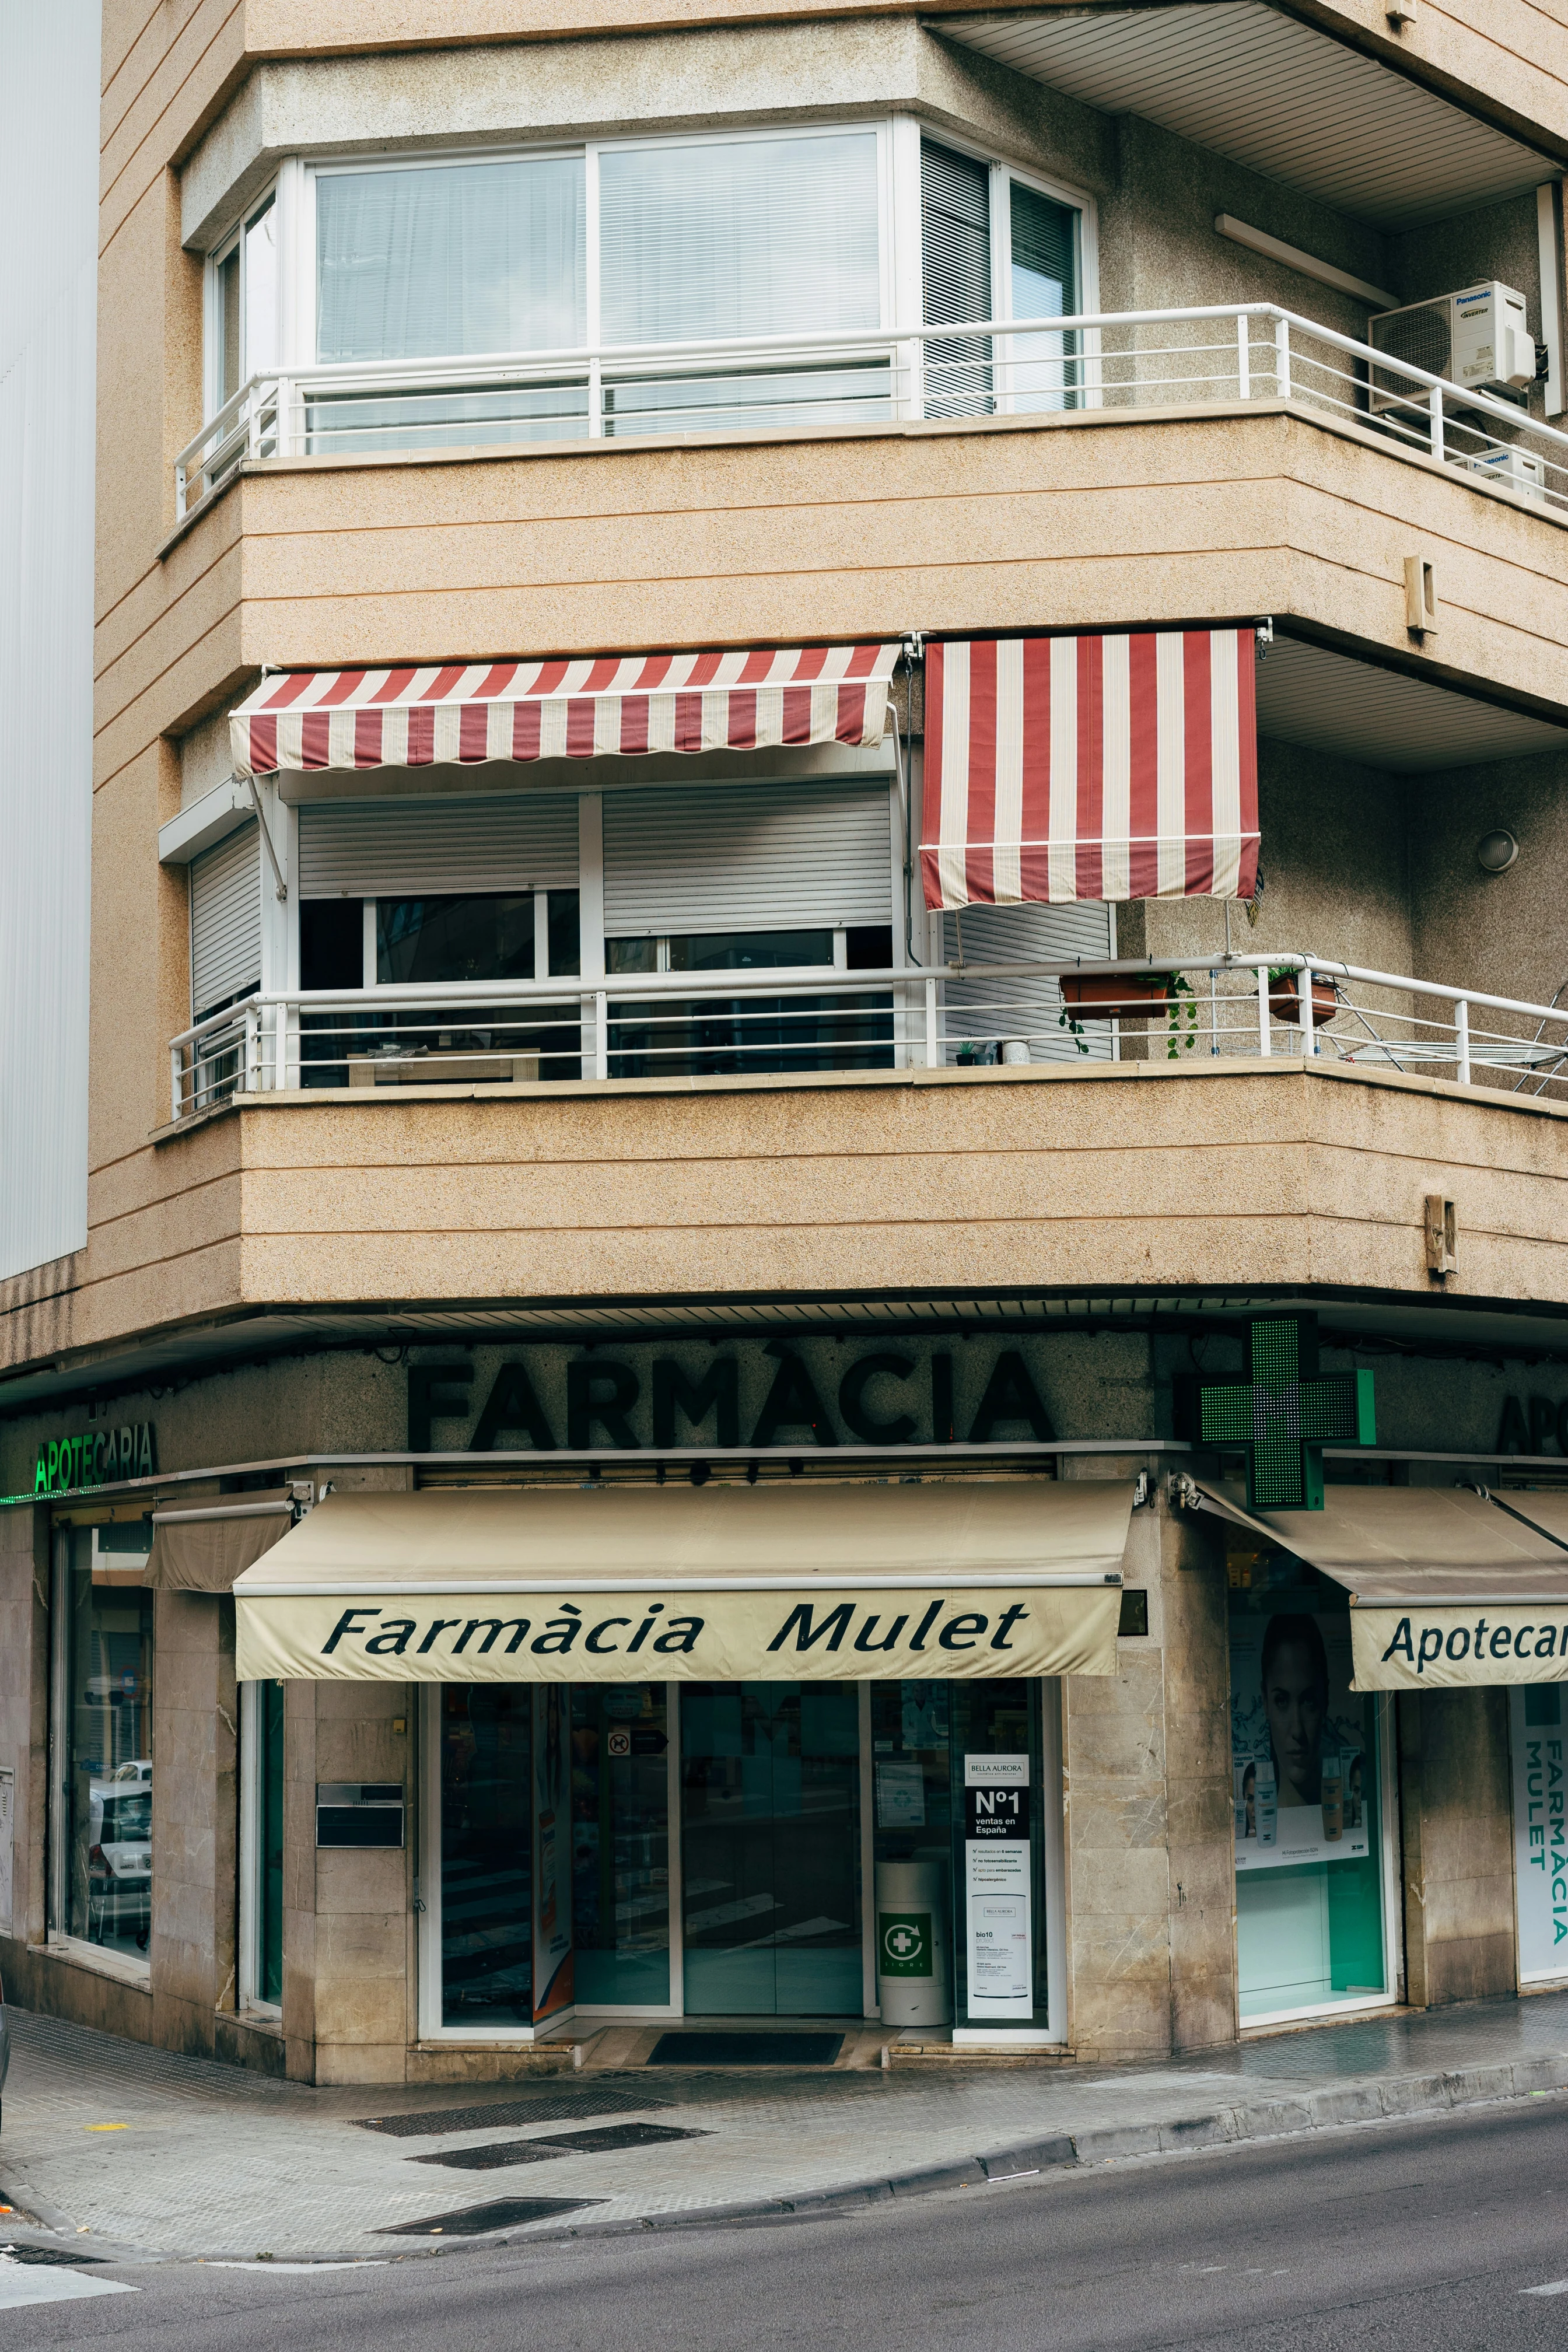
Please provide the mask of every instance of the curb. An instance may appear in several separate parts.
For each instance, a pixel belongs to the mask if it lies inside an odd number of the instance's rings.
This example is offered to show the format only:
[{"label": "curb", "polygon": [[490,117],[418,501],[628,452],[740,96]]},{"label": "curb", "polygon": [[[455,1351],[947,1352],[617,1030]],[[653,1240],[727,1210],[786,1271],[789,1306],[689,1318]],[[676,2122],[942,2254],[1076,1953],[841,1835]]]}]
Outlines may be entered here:
[{"label": "curb", "polygon": [[1120,2158],[1226,2146],[1366,2122],[1399,2119],[1568,2089],[1568,2052],[1515,2063],[1377,2079],[1288,2098],[1245,2103],[1166,2122],[1104,2126],[1076,2134],[1058,2134],[935,2166],[796,2197],[751,2200],[601,2222],[586,2221],[496,2236],[483,2242],[515,2244],[668,2231],[728,2222],[822,2215],[1051,2170],[1077,2169]]},{"label": "curb", "polygon": [[[1403,2119],[1568,2090],[1568,2051],[1513,2063],[1366,2080],[1289,2097],[1239,2103],[1184,2117],[1049,2135],[978,2155],[794,2197],[746,2200],[615,2220],[507,2229],[438,2244],[406,2242],[397,2252],[372,2244],[329,2252],[294,2252],[282,2259],[304,2263],[391,2263],[415,2255],[445,2258],[510,2246],[671,2232],[723,2224],[831,2216],[935,2193],[1053,2171],[1066,2172],[1122,2158],[1225,2147],[1363,2123]],[[196,2262],[195,2252],[151,2254],[144,2249],[120,2251],[116,2242],[94,2239],[91,2251],[102,2263]],[[19,2187],[14,2199],[60,2235],[75,2227],[70,2219]],[[22,2225],[13,2234],[37,2241],[40,2232]]]}]

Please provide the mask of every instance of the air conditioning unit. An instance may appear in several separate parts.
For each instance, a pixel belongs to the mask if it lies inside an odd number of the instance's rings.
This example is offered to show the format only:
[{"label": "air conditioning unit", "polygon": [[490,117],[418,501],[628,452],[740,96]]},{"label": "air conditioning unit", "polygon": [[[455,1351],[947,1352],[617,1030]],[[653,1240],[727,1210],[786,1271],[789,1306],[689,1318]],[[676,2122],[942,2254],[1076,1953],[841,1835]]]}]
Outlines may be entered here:
[{"label": "air conditioning unit", "polygon": [[1462,461],[1468,468],[1520,496],[1544,503],[1548,498],[1544,459],[1539,455],[1511,446],[1485,451]]},{"label": "air conditioning unit", "polygon": [[[1523,389],[1536,379],[1536,350],[1528,327],[1524,298],[1513,289],[1493,281],[1372,316],[1368,338],[1374,349],[1406,361],[1464,389],[1495,394]],[[1397,372],[1373,367],[1371,387],[1373,414],[1426,407],[1426,388]]]}]

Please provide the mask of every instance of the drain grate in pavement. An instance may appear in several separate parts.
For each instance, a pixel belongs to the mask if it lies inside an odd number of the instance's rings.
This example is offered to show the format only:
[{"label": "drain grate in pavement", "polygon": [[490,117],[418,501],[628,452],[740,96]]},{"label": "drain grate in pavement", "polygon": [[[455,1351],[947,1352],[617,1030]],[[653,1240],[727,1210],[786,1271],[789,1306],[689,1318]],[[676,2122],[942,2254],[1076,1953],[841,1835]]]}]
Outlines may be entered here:
[{"label": "drain grate in pavement", "polygon": [[834,2033],[740,2032],[674,2032],[661,2036],[648,2062],[653,2065],[742,2066],[831,2066],[841,2051],[845,2036]]},{"label": "drain grate in pavement", "polygon": [[377,2234],[472,2236],[576,2211],[606,2201],[601,2199],[521,2198],[500,2200],[458,2211],[391,2226],[379,2231]]},{"label": "drain grate in pavement", "polygon": [[481,2170],[541,2162],[563,2158],[571,2151],[544,2138],[492,2143],[483,2146],[427,2153],[406,2159],[420,2164],[466,2169]]},{"label": "drain grate in pavement", "polygon": [[712,2135],[704,2131],[642,2123],[629,2123],[532,2139],[499,2142],[475,2147],[429,2153],[407,2159],[423,2164],[479,2170],[543,2161],[575,2154],[603,2153]]},{"label": "drain grate in pavement", "polygon": [[73,2268],[100,2262],[102,2258],[76,2252],[28,2245],[0,2245],[0,2253],[5,2259],[16,2263]]},{"label": "drain grate in pavement", "polygon": [[584,2119],[598,2116],[664,2108],[671,2103],[641,2090],[584,2090],[574,2094],[525,2097],[487,2105],[354,2119],[363,2127],[395,2137],[432,2136],[498,2126]]}]

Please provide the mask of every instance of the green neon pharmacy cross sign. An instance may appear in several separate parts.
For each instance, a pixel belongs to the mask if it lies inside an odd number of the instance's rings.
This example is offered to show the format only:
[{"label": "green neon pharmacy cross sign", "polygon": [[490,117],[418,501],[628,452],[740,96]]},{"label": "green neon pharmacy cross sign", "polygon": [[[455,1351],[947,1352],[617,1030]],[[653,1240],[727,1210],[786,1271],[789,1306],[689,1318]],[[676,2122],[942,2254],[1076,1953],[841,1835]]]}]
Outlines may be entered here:
[{"label": "green neon pharmacy cross sign", "polygon": [[1326,1443],[1372,1444],[1375,1443],[1373,1379],[1370,1370],[1319,1375],[1315,1318],[1284,1316],[1254,1320],[1249,1327],[1247,1376],[1244,1382],[1202,1383],[1198,1390],[1198,1433],[1203,1444],[1246,1451],[1247,1504],[1252,1509],[1323,1509],[1322,1447]]}]

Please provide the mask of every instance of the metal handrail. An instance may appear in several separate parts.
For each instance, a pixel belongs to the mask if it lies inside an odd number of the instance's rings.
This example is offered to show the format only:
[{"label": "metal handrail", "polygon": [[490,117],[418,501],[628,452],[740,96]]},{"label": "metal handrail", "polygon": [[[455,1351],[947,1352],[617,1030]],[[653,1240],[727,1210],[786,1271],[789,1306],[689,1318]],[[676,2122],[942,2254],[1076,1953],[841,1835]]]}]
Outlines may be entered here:
[{"label": "metal handrail", "polygon": [[1406,994],[1568,1025],[1568,1006],[1552,1006],[1353,965],[1337,958],[1278,950],[1268,953],[1050,961],[964,962],[848,971],[827,965],[783,967],[772,971],[617,973],[526,981],[467,982],[353,990],[257,992],[190,1026],[170,1041],[171,1047],[187,1046],[241,1024],[246,1011],[281,1008],[302,1013],[484,1009],[571,1004],[599,994],[620,1000],[772,997],[795,994],[885,994],[893,987],[919,983],[1074,977],[1174,976],[1192,972],[1275,973],[1286,969]]},{"label": "metal handrail", "polygon": [[[252,415],[272,407],[279,455],[289,455],[289,394],[405,394],[414,396],[423,388],[458,393],[525,383],[565,372],[581,380],[590,397],[589,428],[604,424],[603,388],[626,370],[670,369],[680,363],[863,355],[885,361],[901,378],[913,373],[901,350],[925,354],[931,343],[1016,341],[1023,337],[1099,337],[1103,331],[1224,320],[1235,325],[1238,394],[1250,403],[1254,379],[1273,383],[1278,397],[1293,397],[1291,337],[1297,333],[1385,376],[1392,372],[1425,394],[1436,420],[1431,454],[1442,451],[1441,412],[1445,403],[1456,403],[1466,416],[1484,416],[1568,454],[1568,433],[1490,394],[1468,388],[1315,320],[1266,300],[1008,320],[982,320],[759,337],[721,337],[667,342],[583,344],[459,357],[314,362],[259,372],[248,379],[177,455],[174,463],[181,501],[188,471],[203,451],[237,435]],[[1092,404],[1104,388],[1091,379],[1106,366],[1158,354],[1084,350],[1005,359],[1004,365],[1056,365],[1082,372],[1078,387]],[[1253,323],[1273,327],[1273,343],[1247,340]],[[989,363],[965,356],[949,363],[958,370]],[[913,416],[926,413],[924,393],[908,404]]]}]

